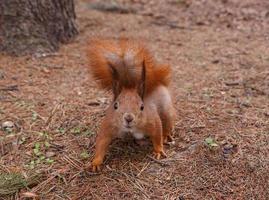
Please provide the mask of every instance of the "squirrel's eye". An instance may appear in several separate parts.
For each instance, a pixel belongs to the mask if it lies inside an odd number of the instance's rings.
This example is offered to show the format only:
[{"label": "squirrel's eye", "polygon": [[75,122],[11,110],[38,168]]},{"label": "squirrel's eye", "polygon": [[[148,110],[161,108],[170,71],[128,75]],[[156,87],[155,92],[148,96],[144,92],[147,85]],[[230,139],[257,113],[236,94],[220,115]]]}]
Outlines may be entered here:
[{"label": "squirrel's eye", "polygon": [[118,109],[119,103],[117,102],[114,103],[114,108],[115,110]]},{"label": "squirrel's eye", "polygon": [[142,112],[144,109],[144,104],[141,104],[140,109]]}]

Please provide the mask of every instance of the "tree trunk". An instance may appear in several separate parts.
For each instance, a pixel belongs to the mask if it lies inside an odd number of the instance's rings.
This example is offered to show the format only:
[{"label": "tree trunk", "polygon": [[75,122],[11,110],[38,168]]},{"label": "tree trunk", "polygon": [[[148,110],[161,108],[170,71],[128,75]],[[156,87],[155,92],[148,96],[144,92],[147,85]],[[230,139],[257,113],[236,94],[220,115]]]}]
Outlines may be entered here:
[{"label": "tree trunk", "polygon": [[52,52],[58,50],[60,43],[66,43],[75,36],[78,32],[75,22],[76,17],[73,0],[0,0],[0,52],[3,51],[13,55],[23,55],[35,53],[39,53]]}]

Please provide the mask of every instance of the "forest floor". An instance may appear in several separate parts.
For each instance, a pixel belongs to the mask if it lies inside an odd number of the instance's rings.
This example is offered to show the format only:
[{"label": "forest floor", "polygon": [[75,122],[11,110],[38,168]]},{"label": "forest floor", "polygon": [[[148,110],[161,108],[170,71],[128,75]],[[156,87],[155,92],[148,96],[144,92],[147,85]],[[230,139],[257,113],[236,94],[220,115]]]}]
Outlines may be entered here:
[{"label": "forest floor", "polygon": [[[62,46],[57,53],[16,58],[0,55],[0,123],[4,125],[7,120],[15,123],[13,127],[0,130],[0,178],[7,174],[11,174],[20,179],[26,179],[37,173],[41,174],[34,183],[10,196],[0,196],[0,199],[18,199],[37,195],[42,199],[176,199],[247,199],[264,200],[269,199],[269,1],[265,0],[206,0],[137,0],[119,1],[115,4],[94,1],[76,0],[77,18],[80,34],[73,42]],[[115,141],[111,146],[101,173],[96,174],[85,170],[93,154],[96,131],[111,97],[108,93],[98,90],[87,71],[87,60],[85,54],[89,37],[97,35],[116,38],[121,35],[139,37],[147,41],[149,47],[159,61],[171,64],[173,71],[172,90],[178,115],[174,132],[175,144],[165,147],[168,157],[158,162],[150,158],[152,147],[150,141],[148,146],[140,148],[131,139]],[[0,193],[4,192],[2,187],[0,182]]]}]

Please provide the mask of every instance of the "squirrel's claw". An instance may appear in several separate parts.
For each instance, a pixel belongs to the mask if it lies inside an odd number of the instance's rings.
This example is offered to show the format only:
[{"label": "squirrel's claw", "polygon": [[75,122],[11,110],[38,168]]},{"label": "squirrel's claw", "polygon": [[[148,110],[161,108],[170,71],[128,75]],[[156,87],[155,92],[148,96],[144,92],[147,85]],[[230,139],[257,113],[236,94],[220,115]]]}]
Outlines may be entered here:
[{"label": "squirrel's claw", "polygon": [[100,165],[92,165],[92,171],[95,172],[99,172],[100,170]]},{"label": "squirrel's claw", "polygon": [[166,154],[163,150],[159,152],[154,152],[154,158],[158,160],[162,157],[162,156],[166,158],[168,156]]},{"label": "squirrel's claw", "polygon": [[91,163],[92,172],[99,172],[100,170],[100,168],[101,162],[97,162],[99,161],[94,159]]}]

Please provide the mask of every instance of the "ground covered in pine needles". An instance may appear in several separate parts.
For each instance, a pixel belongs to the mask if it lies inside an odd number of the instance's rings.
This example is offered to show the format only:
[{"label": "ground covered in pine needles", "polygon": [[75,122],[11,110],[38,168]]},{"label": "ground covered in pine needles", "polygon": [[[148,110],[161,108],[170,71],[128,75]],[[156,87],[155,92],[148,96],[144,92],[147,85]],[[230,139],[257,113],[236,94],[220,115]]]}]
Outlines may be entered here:
[{"label": "ground covered in pine needles", "polygon": [[[170,0],[164,1],[160,0],[96,1],[76,0],[77,21],[81,34],[71,43],[63,46],[57,53],[43,54],[16,58],[0,55],[0,157],[0,199],[21,199],[25,198],[46,199],[178,199],[253,199],[262,200],[269,199],[269,18],[269,2],[265,0],[218,0]],[[169,158],[157,161],[150,157],[152,147],[150,141],[146,147],[138,147],[131,139],[115,141],[111,146],[101,173],[95,174],[86,169],[92,157],[96,133],[99,123],[110,100],[110,94],[100,91],[88,75],[85,53],[88,38],[97,35],[115,38],[121,35],[139,37],[146,41],[157,59],[173,66],[173,79],[172,90],[178,114],[174,134],[176,144],[165,147]]]}]

